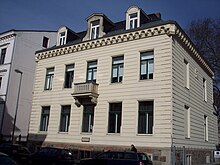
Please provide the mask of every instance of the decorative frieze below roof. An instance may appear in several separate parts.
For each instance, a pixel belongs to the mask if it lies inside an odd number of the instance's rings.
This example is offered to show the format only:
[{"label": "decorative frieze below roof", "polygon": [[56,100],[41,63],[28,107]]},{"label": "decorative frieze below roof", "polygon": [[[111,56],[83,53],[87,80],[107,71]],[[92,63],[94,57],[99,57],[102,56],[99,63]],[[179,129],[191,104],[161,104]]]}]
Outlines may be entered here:
[{"label": "decorative frieze below roof", "polygon": [[120,34],[112,36],[99,38],[99,39],[81,42],[82,43],[74,44],[69,46],[65,46],[61,48],[55,48],[52,50],[45,50],[44,52],[40,52],[36,54],[35,59],[37,63],[40,60],[53,57],[80,51],[87,50],[104,46],[120,43],[146,38],[165,34],[169,35],[174,35],[180,39],[191,52],[207,70],[213,77],[214,73],[212,70],[200,55],[190,40],[180,28],[174,23],[168,23],[170,24],[166,24],[150,28],[142,29],[130,32]]},{"label": "decorative frieze below roof", "polygon": [[14,34],[8,34],[10,35],[6,35],[2,37],[0,37],[0,41],[7,40],[14,37],[16,35]]}]

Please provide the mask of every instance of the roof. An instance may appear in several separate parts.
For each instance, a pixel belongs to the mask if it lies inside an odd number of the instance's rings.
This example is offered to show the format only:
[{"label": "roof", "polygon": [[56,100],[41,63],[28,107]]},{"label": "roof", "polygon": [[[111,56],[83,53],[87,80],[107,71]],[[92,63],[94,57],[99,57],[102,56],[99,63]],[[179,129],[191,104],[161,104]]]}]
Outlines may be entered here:
[{"label": "roof", "polygon": [[57,32],[57,31],[43,30],[22,30],[10,29],[10,30],[0,33],[0,35],[11,32]]}]

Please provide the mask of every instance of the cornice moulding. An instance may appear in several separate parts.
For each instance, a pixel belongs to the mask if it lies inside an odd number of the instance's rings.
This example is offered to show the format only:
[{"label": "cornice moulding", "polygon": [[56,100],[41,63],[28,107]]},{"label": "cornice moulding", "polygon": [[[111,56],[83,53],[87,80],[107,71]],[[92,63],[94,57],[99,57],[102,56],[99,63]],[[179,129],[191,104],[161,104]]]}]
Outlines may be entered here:
[{"label": "cornice moulding", "polygon": [[40,60],[53,57],[67,54],[91,49],[105,46],[115,44],[146,38],[165,34],[169,36],[170,36],[174,35],[180,39],[201,64],[205,67],[212,76],[214,76],[214,73],[204,60],[199,54],[190,40],[180,28],[174,23],[169,23],[171,24],[167,24],[154,27],[150,28],[142,29],[136,31],[130,32],[125,33],[107,37],[105,37],[94,40],[87,41],[76,44],[75,44],[60,48],[55,48],[52,50],[46,50],[43,52],[37,53],[35,57],[36,63]]}]

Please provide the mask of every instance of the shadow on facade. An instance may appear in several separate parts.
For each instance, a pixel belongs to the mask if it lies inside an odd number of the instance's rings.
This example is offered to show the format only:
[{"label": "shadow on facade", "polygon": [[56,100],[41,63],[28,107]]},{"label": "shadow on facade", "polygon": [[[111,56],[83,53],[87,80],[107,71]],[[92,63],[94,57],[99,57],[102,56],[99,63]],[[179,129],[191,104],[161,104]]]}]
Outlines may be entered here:
[{"label": "shadow on facade", "polygon": [[[14,116],[11,116],[13,115],[8,112],[10,111],[7,107],[4,100],[1,97],[0,100],[0,105],[1,103],[0,109],[2,113],[1,114],[1,128],[0,126],[1,133],[0,131],[1,135],[1,142],[11,142],[12,138],[14,122]],[[19,141],[20,137],[18,134],[20,131],[20,130],[15,124],[14,135],[14,139],[15,141]]]}]

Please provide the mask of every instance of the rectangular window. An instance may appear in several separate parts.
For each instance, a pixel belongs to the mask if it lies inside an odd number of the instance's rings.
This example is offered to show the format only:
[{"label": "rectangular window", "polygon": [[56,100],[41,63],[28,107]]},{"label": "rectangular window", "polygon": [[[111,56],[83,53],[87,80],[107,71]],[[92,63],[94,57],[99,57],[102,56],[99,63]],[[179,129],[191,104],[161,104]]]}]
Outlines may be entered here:
[{"label": "rectangular window", "polygon": [[203,78],[203,95],[204,101],[207,101],[207,83],[206,79]]},{"label": "rectangular window", "polygon": [[138,27],[138,18],[137,13],[132,13],[134,14],[130,14],[129,17],[129,21],[130,29],[133,29]]},{"label": "rectangular window", "polygon": [[71,106],[69,105],[65,105],[67,106],[63,106],[61,107],[61,111],[60,126],[60,132],[68,132],[69,128],[70,118],[70,112]]},{"label": "rectangular window", "polygon": [[0,61],[0,65],[4,64],[6,52],[7,48],[3,48],[2,50],[1,48],[1,54]]},{"label": "rectangular window", "polygon": [[45,88],[45,90],[51,90],[52,88],[53,81],[54,75],[54,68],[48,68],[46,72]]},{"label": "rectangular window", "polygon": [[184,83],[185,87],[189,89],[189,64],[184,58],[184,66],[185,64],[184,69]]},{"label": "rectangular window", "polygon": [[140,78],[141,80],[148,79],[153,79],[154,65],[154,53],[153,51],[150,51],[146,52],[142,52],[141,54],[140,61],[141,59],[140,64],[141,62],[140,67],[141,65]]},{"label": "rectangular window", "polygon": [[96,78],[97,68],[97,61],[90,61],[92,62],[88,62],[87,69],[87,82],[96,82]]},{"label": "rectangular window", "polygon": [[86,132],[91,133],[93,131],[94,115],[94,105],[84,105],[83,116],[82,131],[82,132]]},{"label": "rectangular window", "polygon": [[40,127],[40,131],[47,131],[48,130],[49,120],[50,110],[50,106],[45,106],[47,107],[42,107],[41,118]]},{"label": "rectangular window", "polygon": [[72,65],[66,65],[65,77],[64,88],[72,88],[72,85],[74,77],[74,64],[70,64]]},{"label": "rectangular window", "polygon": [[189,107],[185,105],[184,114],[184,120],[185,118],[184,122],[186,123],[184,123],[185,131],[185,138],[190,138],[190,108]]},{"label": "rectangular window", "polygon": [[121,82],[122,82],[123,76],[124,59],[124,56],[120,56],[118,57],[113,57],[112,60],[112,83]]},{"label": "rectangular window", "polygon": [[121,124],[122,112],[122,103],[110,103],[109,106],[109,117],[108,121],[109,119],[108,124],[108,133],[120,133]]},{"label": "rectangular window", "polygon": [[95,39],[99,37],[99,32],[100,24],[100,20],[96,20],[96,21],[91,22],[91,28],[90,37],[91,39]]},{"label": "rectangular window", "polygon": [[205,114],[204,116],[204,137],[205,141],[208,141],[208,118]]},{"label": "rectangular window", "polygon": [[43,39],[42,47],[47,48],[48,46],[49,40],[50,39],[44,36]]},{"label": "rectangular window", "polygon": [[152,134],[153,132],[153,112],[154,102],[152,101],[142,101],[140,102],[139,103],[138,120],[138,134]]},{"label": "rectangular window", "polygon": [[58,35],[60,35],[59,40],[60,42],[59,43],[60,45],[64,45],[66,42],[66,34],[67,33],[63,32]]}]

